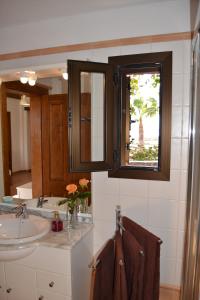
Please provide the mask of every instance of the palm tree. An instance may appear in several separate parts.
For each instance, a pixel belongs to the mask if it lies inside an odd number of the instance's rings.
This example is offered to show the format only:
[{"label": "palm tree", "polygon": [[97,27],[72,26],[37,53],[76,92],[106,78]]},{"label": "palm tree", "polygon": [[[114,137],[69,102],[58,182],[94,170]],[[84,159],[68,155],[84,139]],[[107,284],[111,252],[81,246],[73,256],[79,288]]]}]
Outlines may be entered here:
[{"label": "palm tree", "polygon": [[[135,75],[130,81],[131,90],[130,91],[132,98],[132,100],[130,104],[130,114],[135,117],[135,121],[139,121],[139,142],[138,146],[140,147],[144,147],[144,135],[143,118],[146,117],[151,117],[155,116],[158,111],[158,105],[156,99],[152,97],[145,99],[142,95],[140,91],[140,86],[144,87],[146,83],[142,84],[141,85],[140,80],[142,75]],[[160,81],[158,77],[156,74],[152,74],[154,75],[151,75],[151,81],[150,83],[153,88],[156,88]]]}]

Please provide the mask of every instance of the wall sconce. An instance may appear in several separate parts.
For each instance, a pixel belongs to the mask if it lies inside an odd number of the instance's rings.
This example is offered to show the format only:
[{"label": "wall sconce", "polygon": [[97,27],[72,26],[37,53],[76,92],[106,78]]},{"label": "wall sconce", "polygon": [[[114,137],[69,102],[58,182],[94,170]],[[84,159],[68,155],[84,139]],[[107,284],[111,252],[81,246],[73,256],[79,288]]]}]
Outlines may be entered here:
[{"label": "wall sconce", "polygon": [[22,95],[20,100],[19,104],[24,107],[30,107],[30,97],[25,96],[27,95]]},{"label": "wall sconce", "polygon": [[28,82],[30,86],[34,86],[36,82],[37,78],[37,76],[35,72],[33,71],[25,71],[21,73],[20,76],[20,82],[24,84],[26,84]]}]

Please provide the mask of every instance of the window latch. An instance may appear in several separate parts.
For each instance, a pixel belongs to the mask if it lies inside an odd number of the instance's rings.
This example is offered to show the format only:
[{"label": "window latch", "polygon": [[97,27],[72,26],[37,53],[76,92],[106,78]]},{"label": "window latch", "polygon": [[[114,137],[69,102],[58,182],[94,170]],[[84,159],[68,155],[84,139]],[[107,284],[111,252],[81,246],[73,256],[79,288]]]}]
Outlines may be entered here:
[{"label": "window latch", "polygon": [[71,108],[69,108],[68,117],[68,125],[71,129],[72,125],[72,113]]},{"label": "window latch", "polygon": [[119,159],[119,151],[115,150],[113,152],[113,159],[114,161],[118,161]]},{"label": "window latch", "polygon": [[119,75],[116,71],[113,75],[113,81],[116,87],[119,83]]}]

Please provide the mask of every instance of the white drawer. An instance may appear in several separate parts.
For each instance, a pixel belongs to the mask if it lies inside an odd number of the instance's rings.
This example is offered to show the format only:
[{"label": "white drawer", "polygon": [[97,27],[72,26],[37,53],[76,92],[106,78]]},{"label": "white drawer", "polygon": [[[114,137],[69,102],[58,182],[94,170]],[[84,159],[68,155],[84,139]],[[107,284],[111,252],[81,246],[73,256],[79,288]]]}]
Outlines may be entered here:
[{"label": "white drawer", "polygon": [[2,300],[6,300],[6,293],[4,288],[2,286],[0,289],[0,299]]},{"label": "white drawer", "polygon": [[0,262],[0,286],[5,286],[5,278],[4,267],[4,263]]},{"label": "white drawer", "polygon": [[51,293],[47,291],[40,289],[38,289],[37,294],[37,300],[72,300],[72,298],[70,296],[62,295],[55,293]]},{"label": "white drawer", "polygon": [[5,262],[5,269],[6,283],[8,287],[13,287],[13,286],[21,288],[22,290],[29,289],[34,289],[36,286],[36,274],[35,270],[32,269],[24,266],[21,266],[11,262],[7,262],[6,264]]},{"label": "white drawer", "polygon": [[71,261],[70,252],[67,250],[56,248],[47,247],[43,246],[39,246],[32,254],[22,259],[16,261],[17,264],[21,264],[36,269],[63,274],[65,274],[71,276]]},{"label": "white drawer", "polygon": [[45,290],[50,292],[63,294],[64,295],[71,295],[71,277],[53,273],[49,273],[40,271],[37,271],[36,278],[37,276],[37,288]]},{"label": "white drawer", "polygon": [[5,293],[6,295],[6,299],[9,300],[35,300],[36,298],[36,289],[29,288],[26,284],[25,282],[24,284],[24,288],[20,287],[14,286],[13,287],[7,286]]}]

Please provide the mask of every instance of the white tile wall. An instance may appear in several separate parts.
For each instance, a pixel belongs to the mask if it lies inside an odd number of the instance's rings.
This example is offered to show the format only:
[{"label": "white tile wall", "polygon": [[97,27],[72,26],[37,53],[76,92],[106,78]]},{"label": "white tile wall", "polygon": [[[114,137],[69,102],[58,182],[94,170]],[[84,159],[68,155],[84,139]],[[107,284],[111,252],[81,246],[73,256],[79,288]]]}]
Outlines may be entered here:
[{"label": "white tile wall", "polygon": [[182,128],[182,106],[172,106],[172,130],[171,134],[173,138],[181,138]]},{"label": "white tile wall", "polygon": [[161,249],[161,283],[176,285],[180,285],[183,247],[186,201],[187,179],[188,147],[189,102],[190,87],[190,41],[178,41],[174,42],[158,43],[144,45],[139,45],[114,48],[112,52],[107,49],[96,50],[92,51],[93,57],[98,60],[107,62],[107,56],[162,51],[173,51],[173,91],[171,155],[171,177],[170,182],[108,178],[107,172],[97,173],[92,174],[94,223],[95,225],[94,236],[94,250],[97,251],[107,239],[113,236],[115,227],[115,205],[120,204],[122,208],[122,213],[133,219],[159,236],[163,241]]},{"label": "white tile wall", "polygon": [[173,138],[171,141],[171,169],[174,170],[180,170],[182,158],[181,155],[181,139]]},{"label": "white tile wall", "polygon": [[182,74],[173,74],[172,81],[172,104],[173,106],[177,105],[181,106],[182,105],[183,97],[183,79],[184,75]]},{"label": "white tile wall", "polygon": [[181,170],[180,179],[180,192],[179,199],[182,201],[186,201],[187,195],[187,179],[188,175],[186,170],[182,171]]},{"label": "white tile wall", "polygon": [[148,223],[147,224],[148,216],[148,200],[147,198],[143,198],[137,197],[133,195],[131,197],[131,193],[129,196],[127,195],[120,194],[120,202],[119,202],[122,208],[122,215],[126,215],[128,217],[133,219],[138,223],[145,227],[147,227]]}]

